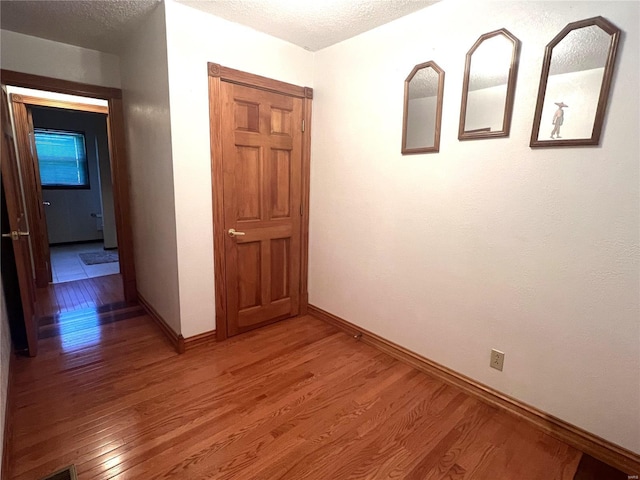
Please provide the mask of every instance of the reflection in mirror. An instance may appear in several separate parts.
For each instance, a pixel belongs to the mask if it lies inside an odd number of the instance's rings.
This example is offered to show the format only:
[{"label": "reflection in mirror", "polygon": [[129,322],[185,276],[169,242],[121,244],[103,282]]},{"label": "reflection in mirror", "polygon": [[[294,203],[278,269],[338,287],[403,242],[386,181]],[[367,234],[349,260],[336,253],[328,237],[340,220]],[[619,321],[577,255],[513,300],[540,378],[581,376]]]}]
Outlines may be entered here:
[{"label": "reflection in mirror", "polygon": [[405,84],[402,154],[423,153],[431,153],[439,151],[440,132],[444,81],[444,71],[431,61],[416,66],[407,78]]},{"label": "reflection in mirror", "polygon": [[509,136],[516,78],[517,75],[520,41],[504,28],[481,36],[467,54],[463,87],[459,133],[460,140]]},{"label": "reflection in mirror", "polygon": [[547,46],[537,102],[530,146],[559,146],[598,145],[607,103],[619,37],[620,30],[601,16],[567,25]]}]

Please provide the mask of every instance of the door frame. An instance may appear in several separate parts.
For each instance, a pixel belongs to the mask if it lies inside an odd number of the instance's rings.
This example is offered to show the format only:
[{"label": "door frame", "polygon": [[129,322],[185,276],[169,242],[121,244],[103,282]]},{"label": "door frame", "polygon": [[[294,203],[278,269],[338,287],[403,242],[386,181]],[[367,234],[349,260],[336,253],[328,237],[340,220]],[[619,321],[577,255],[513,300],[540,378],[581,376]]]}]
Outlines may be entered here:
[{"label": "door frame", "polygon": [[213,218],[215,307],[216,339],[220,341],[226,340],[228,329],[225,259],[224,204],[223,192],[222,127],[221,82],[227,82],[303,99],[302,166],[301,199],[302,203],[301,236],[300,306],[299,315],[306,315],[308,308],[308,248],[311,130],[311,120],[313,89],[309,87],[303,87],[222,66],[215,63],[208,63],[209,107],[211,167]]},{"label": "door frame", "polygon": [[[0,73],[0,82],[4,85],[8,85],[107,100],[108,104],[107,129],[113,190],[117,237],[120,261],[120,270],[122,277],[125,302],[131,303],[137,301],[137,292],[133,250],[133,238],[131,226],[131,214],[129,188],[128,161],[126,149],[122,95],[121,89],[81,83],[2,69]],[[32,198],[37,194],[31,190],[30,185],[25,185],[25,196]]]}]

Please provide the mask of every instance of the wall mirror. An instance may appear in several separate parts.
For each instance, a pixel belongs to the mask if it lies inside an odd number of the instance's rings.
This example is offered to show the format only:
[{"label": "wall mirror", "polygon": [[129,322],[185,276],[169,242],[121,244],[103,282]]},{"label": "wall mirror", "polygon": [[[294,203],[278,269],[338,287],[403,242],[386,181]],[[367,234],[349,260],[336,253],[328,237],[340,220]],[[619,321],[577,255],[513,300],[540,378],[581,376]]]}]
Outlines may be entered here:
[{"label": "wall mirror", "polygon": [[614,67],[620,33],[619,29],[601,16],[568,24],[546,47],[530,144],[531,147],[598,145],[604,119]]},{"label": "wall mirror", "polygon": [[466,55],[458,139],[462,140],[501,137],[509,136],[520,50],[520,41],[504,28],[480,36]]},{"label": "wall mirror", "polygon": [[444,81],[444,72],[433,60],[415,66],[405,81],[404,96],[403,136],[402,141],[402,154],[434,153],[439,151]]}]

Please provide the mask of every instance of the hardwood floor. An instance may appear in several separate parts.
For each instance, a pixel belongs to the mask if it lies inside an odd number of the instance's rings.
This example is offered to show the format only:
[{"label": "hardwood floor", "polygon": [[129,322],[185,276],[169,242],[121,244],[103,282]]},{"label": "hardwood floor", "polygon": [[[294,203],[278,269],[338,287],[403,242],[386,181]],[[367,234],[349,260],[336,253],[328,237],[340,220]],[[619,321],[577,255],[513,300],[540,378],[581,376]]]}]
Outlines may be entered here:
[{"label": "hardwood floor", "polygon": [[532,480],[573,479],[582,453],[517,420],[354,339],[311,316],[292,319],[218,343],[203,344],[179,356],[139,306],[130,306],[91,314],[87,310],[63,314],[40,327],[40,353],[37,358],[15,357],[12,410],[13,437],[10,443],[10,480],[35,480],[70,464],[76,464],[80,480],[99,479],[374,479],[505,479]]},{"label": "hardwood floor", "polygon": [[120,302],[124,302],[124,297],[121,274],[115,274],[61,283],[51,284],[47,287],[37,289],[37,299],[40,316],[49,316],[85,308],[91,308]]}]

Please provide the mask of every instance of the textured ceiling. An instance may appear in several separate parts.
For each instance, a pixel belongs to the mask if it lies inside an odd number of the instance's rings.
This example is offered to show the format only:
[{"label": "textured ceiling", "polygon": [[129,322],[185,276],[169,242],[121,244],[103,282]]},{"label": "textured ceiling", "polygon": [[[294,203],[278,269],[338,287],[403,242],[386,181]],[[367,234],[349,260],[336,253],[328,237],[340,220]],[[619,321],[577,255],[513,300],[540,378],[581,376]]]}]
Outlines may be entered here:
[{"label": "textured ceiling", "polygon": [[231,21],[245,25],[257,30],[282,39],[312,51],[316,51],[342,41],[433,4],[438,0],[177,0],[178,2]]},{"label": "textured ceiling", "polygon": [[128,34],[159,4],[161,0],[85,0],[81,1],[55,0],[1,0],[0,5],[0,25],[3,29],[38,37],[106,52],[117,53]]},{"label": "textured ceiling", "polygon": [[[313,51],[318,50],[356,35],[433,4],[439,0],[177,0],[184,4],[234,22],[242,24]],[[162,0],[0,0],[0,24],[3,29],[69,44],[112,53],[118,53],[130,31],[152,11]]]},{"label": "textured ceiling", "polygon": [[553,75],[605,67],[611,42],[611,36],[606,32],[597,26],[593,25],[572,31],[563,38],[553,49],[552,59],[549,74]]}]

